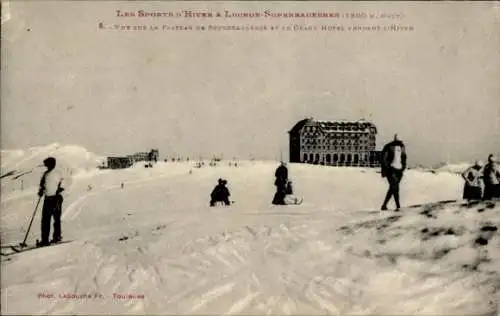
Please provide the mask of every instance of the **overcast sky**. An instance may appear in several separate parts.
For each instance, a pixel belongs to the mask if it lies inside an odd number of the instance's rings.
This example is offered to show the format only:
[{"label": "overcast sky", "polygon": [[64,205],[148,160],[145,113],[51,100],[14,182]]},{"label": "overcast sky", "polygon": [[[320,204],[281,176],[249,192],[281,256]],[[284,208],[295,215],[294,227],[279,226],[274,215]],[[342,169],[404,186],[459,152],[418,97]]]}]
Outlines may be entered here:
[{"label": "overcast sky", "polygon": [[[2,75],[1,144],[4,149],[23,148],[56,142],[81,145],[98,154],[118,155],[159,147],[161,157],[176,155],[196,157],[222,153],[226,157],[275,159],[288,151],[287,131],[299,120],[305,117],[327,120],[367,118],[378,126],[377,142],[380,147],[397,132],[408,146],[409,160],[411,164],[434,164],[447,159],[458,162],[485,158],[489,152],[500,153],[500,6],[496,3],[419,3],[409,2],[386,4],[379,2],[346,3],[262,2],[199,3],[193,2],[43,2],[15,0],[9,4],[10,19],[2,24]],[[373,21],[334,19],[247,19],[116,18],[115,9],[127,11],[146,10],[166,11],[195,10],[273,11],[384,12],[403,14],[402,19]],[[243,25],[334,24],[347,26],[352,24],[413,25],[414,31],[392,32],[326,32],[314,31],[292,32],[222,31],[216,32],[178,31],[129,31],[99,30],[98,22],[128,24],[185,25],[206,24]]]}]

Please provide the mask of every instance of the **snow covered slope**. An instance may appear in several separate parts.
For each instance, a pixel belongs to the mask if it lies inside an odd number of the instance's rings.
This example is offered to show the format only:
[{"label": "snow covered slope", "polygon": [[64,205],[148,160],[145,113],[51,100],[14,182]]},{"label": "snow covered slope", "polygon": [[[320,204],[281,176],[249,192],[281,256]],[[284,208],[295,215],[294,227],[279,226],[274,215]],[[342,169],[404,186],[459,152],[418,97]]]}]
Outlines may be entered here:
[{"label": "snow covered slope", "polygon": [[[304,196],[304,204],[297,206],[272,206],[274,163],[247,161],[234,168],[222,163],[217,167],[194,168],[195,163],[159,163],[153,168],[136,167],[131,169],[100,172],[92,176],[80,178],[65,197],[63,217],[63,235],[70,243],[2,257],[2,314],[269,314],[411,314],[420,315],[497,313],[500,289],[500,240],[497,230],[500,224],[500,207],[498,202],[472,205],[455,200],[461,196],[462,182],[458,175],[449,173],[435,174],[409,170],[403,179],[401,196],[405,208],[399,213],[378,211],[386,190],[385,180],[374,169],[340,168],[291,164],[289,168],[297,196]],[[2,201],[1,224],[2,253],[10,252],[5,244],[15,244],[23,239],[36,199],[33,194]],[[220,177],[227,179],[235,203],[230,207],[208,208],[209,193]],[[28,242],[38,238],[40,217],[38,213]]]}]

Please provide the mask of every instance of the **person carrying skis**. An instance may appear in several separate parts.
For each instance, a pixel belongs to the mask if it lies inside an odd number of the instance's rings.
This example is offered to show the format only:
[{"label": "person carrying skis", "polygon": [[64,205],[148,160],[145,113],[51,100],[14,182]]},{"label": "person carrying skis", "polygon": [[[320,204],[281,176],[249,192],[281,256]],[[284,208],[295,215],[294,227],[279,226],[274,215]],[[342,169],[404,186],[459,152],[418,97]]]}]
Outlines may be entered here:
[{"label": "person carrying skis", "polygon": [[382,177],[386,177],[388,182],[389,186],[385,199],[380,210],[387,210],[387,204],[394,195],[394,198],[397,212],[400,208],[399,184],[403,176],[403,173],[406,168],[406,164],[407,156],[405,146],[396,133],[393,141],[385,145],[381,153],[381,173]]},{"label": "person carrying skis", "polygon": [[500,172],[497,165],[496,159],[492,153],[488,157],[488,163],[484,167],[483,171],[484,191],[483,200],[489,200],[493,198],[500,198]]},{"label": "person carrying skis", "polygon": [[468,168],[461,174],[465,182],[463,194],[463,198],[469,201],[476,200],[480,200],[482,197],[482,175],[481,170],[482,166],[482,162],[476,161],[473,166]]},{"label": "person carrying skis", "polygon": [[[46,246],[52,243],[56,243],[61,241],[61,218],[63,198],[61,194],[64,190],[63,183],[63,178],[59,171],[54,170],[56,165],[56,159],[52,157],[49,157],[42,162],[47,169],[44,173],[41,179],[38,194],[40,198],[44,196],[41,223],[41,240],[38,246]],[[53,239],[49,243],[50,227],[52,217],[54,217],[54,224]]]},{"label": "person carrying skis", "polygon": [[276,169],[275,174],[275,181],[274,183],[276,187],[276,192],[273,199],[272,203],[276,205],[285,205],[285,201],[284,201],[286,193],[285,193],[288,180],[288,170],[286,166],[285,162],[282,161],[279,167]]},{"label": "person carrying skis", "polygon": [[211,194],[211,198],[210,205],[211,207],[215,206],[217,202],[222,202],[226,205],[230,205],[230,203],[229,199],[230,193],[227,187],[226,188],[227,180],[226,180],[219,178],[218,183],[213,190]]}]

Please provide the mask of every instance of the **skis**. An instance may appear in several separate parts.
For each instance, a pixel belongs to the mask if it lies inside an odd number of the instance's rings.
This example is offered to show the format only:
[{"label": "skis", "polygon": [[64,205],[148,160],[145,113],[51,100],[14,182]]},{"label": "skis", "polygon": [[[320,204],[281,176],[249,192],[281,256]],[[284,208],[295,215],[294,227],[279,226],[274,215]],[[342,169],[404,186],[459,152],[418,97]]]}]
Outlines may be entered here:
[{"label": "skis", "polygon": [[9,246],[9,247],[12,251],[12,252],[7,254],[3,253],[2,252],[2,256],[9,256],[15,254],[24,252],[32,250],[55,246],[66,243],[72,242],[71,240],[65,241],[61,241],[56,243],[52,243],[46,246],[40,246],[38,241],[37,239],[37,243],[35,245],[19,246]]}]

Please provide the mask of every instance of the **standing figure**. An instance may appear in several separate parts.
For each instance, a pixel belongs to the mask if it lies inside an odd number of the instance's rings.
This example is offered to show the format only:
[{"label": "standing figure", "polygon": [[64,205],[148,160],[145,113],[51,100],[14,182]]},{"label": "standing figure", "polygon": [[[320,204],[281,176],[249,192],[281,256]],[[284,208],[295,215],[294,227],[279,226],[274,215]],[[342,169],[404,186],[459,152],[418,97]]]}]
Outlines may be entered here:
[{"label": "standing figure", "polygon": [[211,194],[210,206],[212,207],[216,205],[217,202],[222,202],[226,205],[230,205],[230,203],[229,199],[230,193],[227,187],[226,188],[227,180],[226,180],[219,178],[218,183],[213,190]]},{"label": "standing figure", "polygon": [[500,172],[497,165],[496,159],[492,153],[488,157],[488,163],[484,166],[483,173],[484,189],[484,193],[483,200],[489,200],[493,198],[500,198]]},{"label": "standing figure", "polygon": [[464,189],[463,194],[463,198],[470,201],[475,200],[480,200],[482,197],[482,174],[481,172],[482,164],[480,161],[476,161],[474,165],[465,170],[462,174],[462,176],[465,181]]},{"label": "standing figure", "polygon": [[[60,242],[62,237],[61,232],[61,218],[63,198],[61,194],[64,190],[63,183],[63,177],[58,171],[54,170],[56,165],[56,158],[50,157],[43,161],[44,166],[48,169],[44,173],[41,179],[40,186],[38,194],[40,197],[45,196],[43,205],[41,223],[41,240],[38,246],[46,246],[52,243]],[[49,244],[50,226],[52,217],[54,217],[54,228],[52,241]]]},{"label": "standing figure", "polygon": [[276,169],[275,174],[275,181],[274,183],[276,187],[276,192],[273,199],[272,203],[276,205],[285,205],[285,201],[284,201],[286,193],[286,187],[288,179],[288,170],[285,163],[282,161],[279,167]]},{"label": "standing figure", "polygon": [[394,198],[397,212],[400,208],[399,185],[406,167],[406,163],[407,157],[405,145],[399,138],[397,134],[396,134],[393,141],[385,145],[381,153],[381,173],[382,177],[386,177],[388,182],[389,186],[385,199],[380,210],[387,210],[387,204],[394,195]]}]

